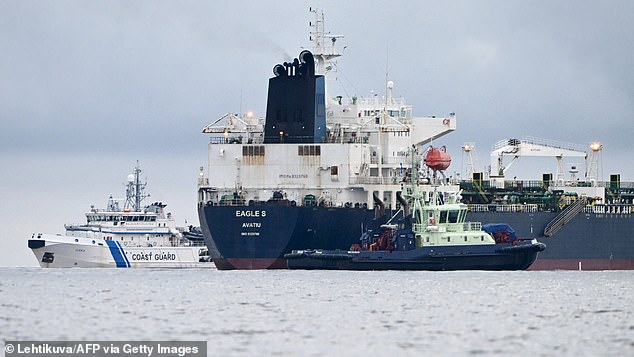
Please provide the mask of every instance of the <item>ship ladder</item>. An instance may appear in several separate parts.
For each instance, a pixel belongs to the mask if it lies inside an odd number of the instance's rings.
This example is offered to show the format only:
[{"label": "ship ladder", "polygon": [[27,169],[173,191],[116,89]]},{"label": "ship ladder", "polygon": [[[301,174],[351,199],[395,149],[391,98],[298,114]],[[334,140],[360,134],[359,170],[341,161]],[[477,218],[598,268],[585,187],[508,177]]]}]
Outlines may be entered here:
[{"label": "ship ladder", "polygon": [[561,211],[556,217],[547,224],[544,230],[544,236],[548,237],[552,236],[562,229],[564,225],[571,221],[571,220],[584,210],[587,202],[587,197],[581,197]]},{"label": "ship ladder", "polygon": [[486,195],[482,189],[481,185],[477,182],[474,179],[473,184],[473,185],[482,198],[484,203],[489,203]]}]

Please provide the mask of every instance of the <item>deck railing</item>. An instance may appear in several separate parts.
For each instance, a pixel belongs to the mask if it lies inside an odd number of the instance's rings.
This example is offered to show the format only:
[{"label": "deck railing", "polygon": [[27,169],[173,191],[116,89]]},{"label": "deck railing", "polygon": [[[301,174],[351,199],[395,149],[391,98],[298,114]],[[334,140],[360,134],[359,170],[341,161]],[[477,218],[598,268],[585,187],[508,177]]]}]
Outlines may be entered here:
[{"label": "deck railing", "polygon": [[538,204],[468,204],[468,210],[472,212],[529,212],[537,212],[540,210]]}]

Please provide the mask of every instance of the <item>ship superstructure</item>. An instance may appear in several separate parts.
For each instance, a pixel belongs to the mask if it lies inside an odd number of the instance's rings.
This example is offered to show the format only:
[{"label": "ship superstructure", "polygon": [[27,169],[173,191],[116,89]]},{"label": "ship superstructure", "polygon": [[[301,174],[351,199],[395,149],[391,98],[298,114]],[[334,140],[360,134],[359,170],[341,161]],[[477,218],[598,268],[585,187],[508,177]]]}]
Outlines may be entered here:
[{"label": "ship superstructure", "polygon": [[[200,185],[200,202],[219,201],[238,192],[241,199],[259,201],[268,200],[274,191],[282,190],[286,199],[301,203],[306,195],[315,195],[318,201],[337,206],[347,203],[364,203],[371,209],[374,205],[373,194],[390,207],[396,207],[396,194],[409,166],[408,151],[413,146],[421,146],[456,129],[456,116],[452,113],[445,117],[415,117],[411,106],[402,98],[395,98],[392,93],[394,84],[388,81],[386,96],[353,97],[346,103],[340,95],[330,99],[325,96],[325,78],[327,71],[316,76],[320,90],[314,99],[316,105],[307,109],[315,111],[315,121],[310,120],[302,107],[288,108],[285,103],[297,103],[289,94],[300,96],[295,87],[282,95],[275,95],[270,86],[266,122],[250,114],[239,116],[229,113],[203,129],[204,133],[217,134],[211,136],[209,147],[209,167],[215,173]],[[304,51],[294,62],[276,65],[273,70],[276,75],[271,81],[287,79],[281,86],[299,82],[313,75],[313,68],[332,68],[330,61],[340,55],[333,49],[327,50],[323,44],[343,36],[331,37],[323,31],[323,13],[316,12],[317,21],[313,25],[313,52],[311,63],[306,63],[310,52]],[[311,72],[303,75],[303,69]]]},{"label": "ship superstructure", "polygon": [[89,212],[85,212],[86,223],[65,225],[65,235],[40,233],[34,234],[28,242],[41,267],[115,267],[119,268],[138,267],[171,267],[175,268],[213,266],[209,261],[206,248],[202,239],[195,239],[191,235],[183,236],[185,228],[177,227],[172,214],[165,212],[166,203],[154,202],[144,207],[141,202],[150,196],[145,193],[146,183],[141,181],[141,170],[137,164],[132,174],[128,176],[125,200],[119,200],[109,196],[106,209],[99,209],[92,206]]},{"label": "ship superstructure", "polygon": [[[200,220],[209,246],[218,257],[214,261],[218,264],[226,254],[219,247],[213,248],[220,240],[240,240],[246,237],[262,237],[266,232],[256,229],[265,222],[257,221],[258,215],[271,212],[259,208],[275,202],[280,206],[317,209],[357,209],[358,220],[351,221],[356,233],[367,218],[385,214],[385,210],[396,210],[399,205],[397,195],[406,177],[411,174],[409,153],[412,146],[420,147],[456,129],[456,116],[452,113],[443,117],[415,117],[411,105],[393,95],[394,83],[386,83],[387,92],[384,96],[354,97],[345,100],[340,96],[325,95],[328,71],[337,65],[332,60],[340,55],[334,44],[343,36],[332,36],[323,30],[323,13],[315,11],[316,20],[311,33],[313,52],[303,51],[294,61],[276,65],[273,70],[275,76],[269,80],[266,120],[248,115],[226,114],[218,121],[204,128],[202,132],[212,134],[209,145],[209,179],[202,175],[199,181]],[[217,207],[230,207],[233,222],[224,221],[229,225],[238,225],[240,229],[221,227],[210,222],[221,208]],[[314,228],[306,227],[309,236],[320,235]],[[228,268],[236,267],[229,262]]]}]

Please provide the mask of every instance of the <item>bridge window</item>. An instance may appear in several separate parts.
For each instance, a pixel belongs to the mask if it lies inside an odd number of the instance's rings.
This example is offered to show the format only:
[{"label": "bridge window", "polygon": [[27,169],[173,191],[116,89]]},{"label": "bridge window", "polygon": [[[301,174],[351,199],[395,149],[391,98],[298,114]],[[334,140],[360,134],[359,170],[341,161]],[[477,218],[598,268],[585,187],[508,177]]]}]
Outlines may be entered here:
[{"label": "bridge window", "polygon": [[440,223],[447,223],[447,216],[448,212],[446,211],[440,211]]},{"label": "bridge window", "polygon": [[448,212],[448,219],[449,223],[457,223],[458,221],[459,211],[455,210],[453,210]]}]

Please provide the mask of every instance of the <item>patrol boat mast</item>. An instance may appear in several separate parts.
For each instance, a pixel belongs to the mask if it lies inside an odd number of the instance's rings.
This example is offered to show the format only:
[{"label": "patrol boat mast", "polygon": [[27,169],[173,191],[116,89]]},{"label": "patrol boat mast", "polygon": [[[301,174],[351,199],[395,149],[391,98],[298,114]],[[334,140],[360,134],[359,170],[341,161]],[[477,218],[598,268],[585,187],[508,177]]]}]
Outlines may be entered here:
[{"label": "patrol boat mast", "polygon": [[139,163],[137,159],[137,164],[134,169],[133,174],[128,175],[128,179],[126,191],[126,201],[124,205],[124,209],[128,209],[135,212],[140,212],[142,208],[140,203],[145,199],[151,196],[148,194],[144,194],[144,190],[147,185],[147,182],[141,183],[140,175],[142,171],[139,166]]}]

